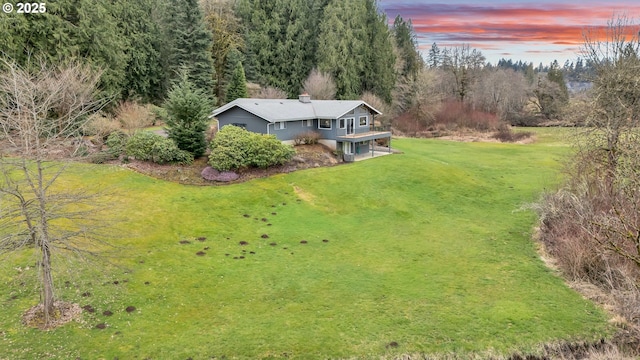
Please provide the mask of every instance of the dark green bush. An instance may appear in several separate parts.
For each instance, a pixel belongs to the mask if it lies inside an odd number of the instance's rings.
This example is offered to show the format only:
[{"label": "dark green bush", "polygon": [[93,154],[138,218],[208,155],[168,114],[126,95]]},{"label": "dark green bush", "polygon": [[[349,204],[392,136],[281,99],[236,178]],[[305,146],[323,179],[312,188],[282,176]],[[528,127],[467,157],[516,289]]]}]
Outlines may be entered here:
[{"label": "dark green bush", "polygon": [[250,167],[255,167],[266,168],[270,166],[285,164],[294,155],[294,150],[288,145],[283,144],[273,135],[264,135],[250,132],[241,128],[233,126],[224,126],[216,135],[211,143],[211,153],[209,157],[209,164],[215,169],[219,171],[226,171]]},{"label": "dark green bush", "polygon": [[193,162],[193,155],[186,151],[180,150],[172,140],[165,138],[159,135],[148,132],[138,132],[128,139],[125,150],[127,156],[132,156],[138,160],[149,161],[161,164],[168,163],[189,164]]},{"label": "dark green bush", "polygon": [[109,161],[117,159],[118,157],[113,155],[111,152],[107,151],[103,151],[92,154],[88,158],[88,159],[91,163],[98,164],[103,164]]},{"label": "dark green bush", "polygon": [[107,152],[114,157],[118,157],[124,152],[125,146],[127,142],[127,138],[125,134],[119,131],[115,131],[110,134],[106,139],[105,144],[108,148]]},{"label": "dark green bush", "polygon": [[159,140],[153,144],[152,151],[152,156],[151,160],[156,163],[162,164],[166,163],[185,164],[192,164],[194,159],[193,155],[189,152],[184,150],[180,150],[173,141],[159,136]]}]

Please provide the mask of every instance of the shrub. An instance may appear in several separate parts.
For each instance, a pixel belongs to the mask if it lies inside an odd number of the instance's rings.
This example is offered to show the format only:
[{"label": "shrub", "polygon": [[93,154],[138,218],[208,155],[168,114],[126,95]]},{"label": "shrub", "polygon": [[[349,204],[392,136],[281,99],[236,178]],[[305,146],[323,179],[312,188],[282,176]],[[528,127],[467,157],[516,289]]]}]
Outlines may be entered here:
[{"label": "shrub", "polygon": [[504,123],[499,125],[497,132],[493,133],[492,137],[501,141],[502,142],[515,142],[531,137],[533,133],[531,132],[514,132],[508,124]]},{"label": "shrub", "polygon": [[131,156],[139,160],[146,161],[151,160],[153,146],[159,136],[149,132],[138,132],[129,138],[126,143],[125,149],[126,155]]},{"label": "shrub", "polygon": [[306,131],[308,132],[301,133],[295,136],[294,141],[295,144],[298,145],[305,144],[310,145],[317,144],[320,137],[320,134],[316,132],[312,131]]},{"label": "shrub", "polygon": [[189,153],[178,148],[174,142],[159,135],[148,132],[139,132],[128,139],[125,149],[127,155],[132,156],[139,160],[146,161],[152,161],[161,164],[168,163],[189,164],[193,162],[193,156]]},{"label": "shrub", "polygon": [[281,165],[290,160],[294,152],[290,146],[283,144],[277,139],[275,135],[270,135],[252,134],[249,150],[249,165],[254,167],[265,168],[276,165]]},{"label": "shrub", "polygon": [[151,125],[153,120],[149,110],[145,107],[133,102],[126,101],[119,104],[116,110],[116,120],[120,123],[121,127],[129,136],[133,135],[137,131]]},{"label": "shrub", "polygon": [[224,126],[217,134],[211,143],[211,153],[209,157],[209,164],[215,169],[219,171],[228,171],[234,169],[239,169],[249,167],[257,167],[266,168],[270,166],[283,164],[290,160],[294,153],[293,149],[289,146],[281,143],[274,135],[265,135],[249,132],[241,128],[234,126]]},{"label": "shrub", "polygon": [[100,142],[105,141],[110,134],[119,130],[120,128],[119,123],[110,116],[101,113],[97,113],[93,115],[89,121],[83,131],[85,135],[92,135],[96,137]]},{"label": "shrub", "polygon": [[239,169],[248,166],[248,151],[251,140],[251,133],[239,127],[233,126],[226,126],[218,131],[211,143],[211,153],[209,157],[209,164],[218,171],[227,171],[233,169]]},{"label": "shrub", "polygon": [[153,144],[152,151],[152,161],[159,164],[169,163],[182,164],[192,164],[194,159],[193,155],[187,151],[180,150],[172,140],[158,136],[157,141]]},{"label": "shrub", "polygon": [[95,164],[103,164],[109,161],[117,159],[117,156],[114,156],[111,152],[107,151],[102,151],[93,154],[89,156],[88,160],[92,163]]},{"label": "shrub", "polygon": [[125,134],[119,131],[115,131],[110,134],[105,142],[108,148],[108,153],[115,157],[117,157],[123,153],[127,142],[127,138]]}]

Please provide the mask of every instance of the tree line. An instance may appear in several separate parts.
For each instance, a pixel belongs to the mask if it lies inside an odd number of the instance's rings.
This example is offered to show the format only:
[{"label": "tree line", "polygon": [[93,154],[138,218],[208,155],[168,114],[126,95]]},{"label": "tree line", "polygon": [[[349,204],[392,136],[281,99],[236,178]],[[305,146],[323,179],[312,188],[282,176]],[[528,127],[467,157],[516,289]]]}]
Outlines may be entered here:
[{"label": "tree line", "polygon": [[[451,99],[494,113],[509,121],[523,117],[528,100],[533,96],[538,115],[548,118],[558,116],[558,104],[566,103],[566,87],[559,77],[571,70],[573,75],[583,72],[590,67],[579,61],[574,65],[540,67],[504,59],[495,66],[487,63],[481,52],[466,45],[441,49],[434,43],[425,60],[420,53],[411,21],[398,16],[390,22],[378,8],[376,0],[289,0],[267,1],[245,0],[143,0],[132,2],[122,0],[61,0],[49,5],[46,13],[28,16],[8,14],[0,19],[2,57],[25,67],[36,67],[42,60],[54,64],[79,60],[102,72],[98,88],[114,102],[130,100],[161,105],[183,72],[191,83],[208,97],[212,105],[220,105],[239,97],[255,96],[296,97],[300,92],[326,88],[314,98],[358,99],[363,96],[383,109],[389,119],[406,113],[412,109],[425,123],[435,110],[428,108]],[[246,82],[258,84],[262,91],[248,91]],[[442,100],[416,98],[421,91]]]}]

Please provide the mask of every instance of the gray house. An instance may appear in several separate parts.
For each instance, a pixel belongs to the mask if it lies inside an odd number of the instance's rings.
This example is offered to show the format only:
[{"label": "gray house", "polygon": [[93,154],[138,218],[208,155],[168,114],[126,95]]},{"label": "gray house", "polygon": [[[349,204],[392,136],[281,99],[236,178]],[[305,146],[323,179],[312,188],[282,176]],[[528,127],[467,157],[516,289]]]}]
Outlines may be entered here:
[{"label": "gray house", "polygon": [[355,156],[362,154],[373,153],[376,139],[387,139],[390,147],[391,133],[388,131],[379,131],[375,126],[375,116],[382,114],[364,101],[354,100],[311,100],[310,95],[304,94],[297,99],[257,99],[245,98],[237,99],[215,110],[210,117],[217,120],[219,129],[227,125],[233,125],[241,127],[253,132],[274,135],[283,142],[292,143],[298,135],[311,131],[318,133],[321,143],[343,154],[345,161],[353,161]]}]

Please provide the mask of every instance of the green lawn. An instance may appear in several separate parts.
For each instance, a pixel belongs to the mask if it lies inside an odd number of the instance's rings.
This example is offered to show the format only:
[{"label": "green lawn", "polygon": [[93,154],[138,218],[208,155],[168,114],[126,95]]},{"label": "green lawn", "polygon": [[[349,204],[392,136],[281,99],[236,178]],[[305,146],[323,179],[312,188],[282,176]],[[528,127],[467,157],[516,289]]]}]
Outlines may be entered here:
[{"label": "green lawn", "polygon": [[[509,354],[514,351],[532,351],[545,342],[598,339],[609,332],[604,313],[569,289],[539,260],[531,234],[536,215],[518,209],[558,182],[559,161],[568,150],[553,132],[541,133],[537,144],[513,145],[408,139],[393,140],[393,146],[405,152],[364,162],[292,173],[230,186],[195,187],[163,182],[115,167],[78,165],[63,180],[66,187],[80,182],[112,189],[119,194],[111,210],[122,219],[114,241],[120,252],[109,260],[114,264],[104,269],[94,263],[74,277],[65,270],[58,275],[59,294],[65,299],[94,307],[95,313],[84,313],[82,321],[46,333],[22,327],[19,314],[38,300],[28,253],[3,259],[0,268],[0,359],[68,358],[103,359],[318,358],[381,358],[400,354],[487,353]],[[127,314],[125,307],[134,305],[136,310]],[[104,322],[107,329],[94,328]]]}]

